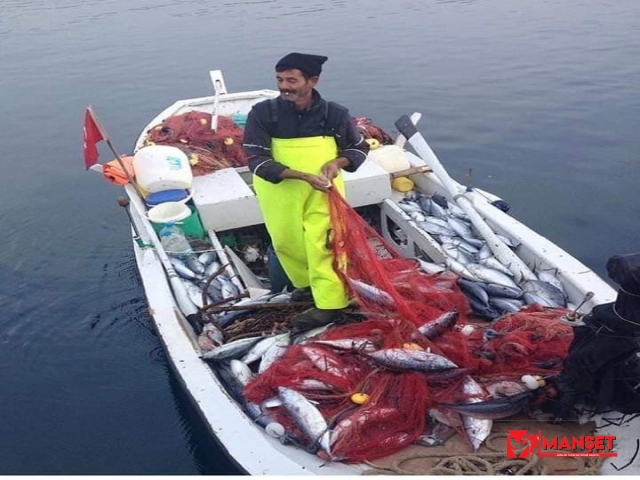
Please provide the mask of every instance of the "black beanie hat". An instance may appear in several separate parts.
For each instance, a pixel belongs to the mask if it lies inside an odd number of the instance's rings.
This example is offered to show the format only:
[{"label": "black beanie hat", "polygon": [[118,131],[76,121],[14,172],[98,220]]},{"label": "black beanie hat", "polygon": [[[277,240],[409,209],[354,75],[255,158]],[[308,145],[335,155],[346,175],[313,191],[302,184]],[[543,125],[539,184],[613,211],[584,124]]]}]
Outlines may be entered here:
[{"label": "black beanie hat", "polygon": [[293,69],[297,69],[312,77],[319,76],[322,70],[322,66],[328,59],[329,57],[309,54],[296,53],[290,53],[283,57],[276,65],[276,70]]}]

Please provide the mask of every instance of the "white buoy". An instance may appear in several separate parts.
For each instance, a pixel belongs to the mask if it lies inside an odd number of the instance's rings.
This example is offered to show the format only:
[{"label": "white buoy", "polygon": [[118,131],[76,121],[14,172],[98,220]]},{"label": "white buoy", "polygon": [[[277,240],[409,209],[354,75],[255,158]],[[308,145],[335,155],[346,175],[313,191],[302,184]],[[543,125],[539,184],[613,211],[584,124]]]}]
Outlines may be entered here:
[{"label": "white buoy", "polygon": [[476,328],[471,325],[466,325],[461,329],[461,333],[466,336],[468,336],[472,334],[475,330],[475,329]]},{"label": "white buoy", "polygon": [[274,438],[278,438],[282,437],[285,433],[285,429],[284,426],[279,423],[275,422],[273,422],[268,424],[265,428],[265,432],[270,436]]},{"label": "white buoy", "polygon": [[521,381],[526,385],[528,389],[533,390],[537,389],[540,386],[537,379],[534,376],[530,375],[524,375],[521,377]]}]

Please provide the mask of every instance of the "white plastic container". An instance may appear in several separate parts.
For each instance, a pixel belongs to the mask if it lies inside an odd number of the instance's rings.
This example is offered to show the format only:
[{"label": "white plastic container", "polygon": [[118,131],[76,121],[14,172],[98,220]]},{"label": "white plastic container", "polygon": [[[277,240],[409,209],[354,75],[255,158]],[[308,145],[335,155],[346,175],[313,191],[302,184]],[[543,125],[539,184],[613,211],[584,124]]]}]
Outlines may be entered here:
[{"label": "white plastic container", "polygon": [[390,173],[394,173],[400,171],[405,170],[411,167],[409,162],[403,149],[395,145],[383,145],[378,148],[369,151],[368,155],[368,159],[372,161],[385,170]]},{"label": "white plastic container", "polygon": [[189,160],[186,154],[176,147],[156,145],[144,147],[136,152],[133,159],[133,166],[137,182],[146,192],[151,193],[174,189],[187,189],[191,188],[193,177]]},{"label": "white plastic container", "polygon": [[147,217],[152,223],[162,224],[170,222],[177,222],[185,219],[192,213],[188,206],[180,202],[166,202],[150,208],[147,213]]}]

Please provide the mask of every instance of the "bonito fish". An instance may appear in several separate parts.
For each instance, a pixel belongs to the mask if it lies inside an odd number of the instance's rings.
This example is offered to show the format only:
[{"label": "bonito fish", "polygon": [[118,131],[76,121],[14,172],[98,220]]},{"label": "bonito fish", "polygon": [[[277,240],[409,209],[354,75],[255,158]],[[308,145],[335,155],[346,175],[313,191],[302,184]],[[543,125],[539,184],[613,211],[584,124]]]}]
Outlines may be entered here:
[{"label": "bonito fish", "polygon": [[423,334],[426,338],[431,339],[435,338],[441,335],[446,331],[452,328],[456,324],[458,317],[458,311],[452,311],[450,312],[446,312],[435,319],[424,324],[418,328],[418,331]]},{"label": "bonito fish", "polygon": [[376,351],[368,354],[375,362],[387,367],[402,370],[417,370],[426,371],[441,370],[457,368],[456,364],[444,357],[436,354],[418,350],[408,350],[400,348],[391,348]]},{"label": "bonito fish", "polygon": [[[477,451],[490,434],[494,420],[488,419],[483,419],[474,417],[463,413],[462,417],[464,429],[468,439],[474,451]],[[485,392],[481,385],[476,382],[472,377],[468,376],[463,381],[462,389],[463,393],[467,395],[467,404],[478,403],[483,401],[486,396]]]},{"label": "bonito fish", "polygon": [[279,387],[278,392],[284,407],[289,413],[301,430],[312,440],[314,444],[317,442],[323,450],[330,454],[330,436],[327,423],[320,411],[307,399],[303,395],[296,391],[285,387]]}]

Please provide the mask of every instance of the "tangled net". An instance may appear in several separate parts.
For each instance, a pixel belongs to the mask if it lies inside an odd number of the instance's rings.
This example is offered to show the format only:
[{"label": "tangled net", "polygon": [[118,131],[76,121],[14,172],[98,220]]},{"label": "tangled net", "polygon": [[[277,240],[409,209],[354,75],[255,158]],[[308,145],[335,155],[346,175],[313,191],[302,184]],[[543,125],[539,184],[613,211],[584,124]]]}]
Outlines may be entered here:
[{"label": "tangled net", "polygon": [[219,116],[217,130],[213,132],[211,128],[212,114],[198,111],[190,111],[183,114],[169,117],[149,130],[147,136],[147,142],[177,147],[189,156],[192,166],[192,171],[195,176],[204,175],[213,171],[225,168],[247,166],[247,158],[242,147],[243,129],[230,118],[225,116]]}]

